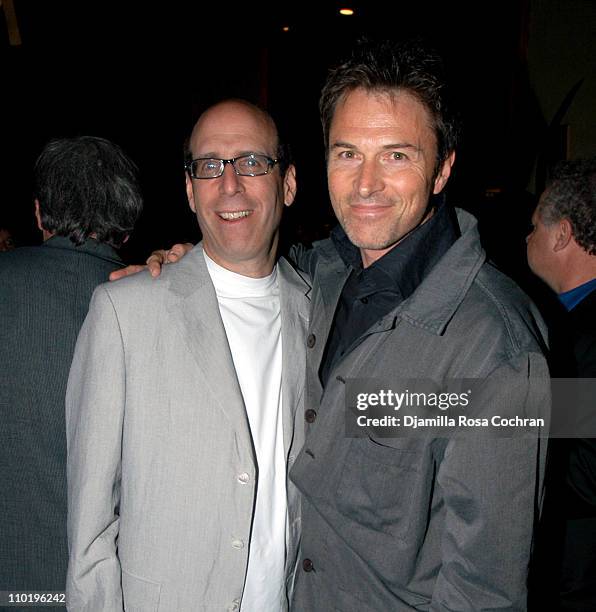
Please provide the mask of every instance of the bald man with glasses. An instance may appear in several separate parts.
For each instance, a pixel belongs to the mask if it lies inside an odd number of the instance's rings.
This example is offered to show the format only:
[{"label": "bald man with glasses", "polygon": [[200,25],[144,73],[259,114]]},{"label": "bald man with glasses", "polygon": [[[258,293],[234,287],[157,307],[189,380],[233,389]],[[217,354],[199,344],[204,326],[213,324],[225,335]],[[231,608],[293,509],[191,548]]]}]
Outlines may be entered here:
[{"label": "bald man with glasses", "polygon": [[190,207],[195,213],[204,238],[180,265],[168,268],[157,281],[145,273],[97,288],[77,344],[67,392],[68,479],[69,505],[68,529],[70,558],[66,591],[70,610],[177,610],[286,610],[295,574],[300,518],[297,491],[288,479],[288,471],[303,441],[304,338],[308,322],[308,284],[285,260],[276,258],[282,210],[293,202],[296,187],[295,170],[286,160],[271,116],[242,100],[228,100],[211,107],[199,118],[189,141],[186,163],[186,189]]}]

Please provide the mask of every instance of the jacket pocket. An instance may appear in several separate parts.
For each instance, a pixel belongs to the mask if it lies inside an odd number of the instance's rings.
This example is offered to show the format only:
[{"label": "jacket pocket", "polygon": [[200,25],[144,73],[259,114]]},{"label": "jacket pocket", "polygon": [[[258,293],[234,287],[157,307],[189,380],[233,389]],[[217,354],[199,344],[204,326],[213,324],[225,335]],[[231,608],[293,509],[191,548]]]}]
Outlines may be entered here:
[{"label": "jacket pocket", "polygon": [[334,608],[335,612],[379,612],[380,608],[375,608],[373,604],[365,600],[366,595],[359,597],[341,588],[338,589],[337,598]]},{"label": "jacket pocket", "polygon": [[122,569],[122,587],[124,607],[125,612],[157,612],[160,598],[161,584],[136,576]]},{"label": "jacket pocket", "polygon": [[404,599],[396,597],[390,597],[386,598],[382,601],[372,601],[370,592],[364,592],[360,594],[355,594],[339,587],[337,593],[337,600],[335,606],[335,612],[377,612],[397,609],[402,610],[406,609],[411,610],[428,610],[431,604],[431,600],[406,592],[402,593]]},{"label": "jacket pocket", "polygon": [[402,449],[384,445],[369,438],[357,438],[352,440],[343,467],[337,488],[337,505],[339,512],[349,520],[376,531],[381,531],[395,537],[403,538],[409,529],[411,516],[422,453],[411,449]]}]

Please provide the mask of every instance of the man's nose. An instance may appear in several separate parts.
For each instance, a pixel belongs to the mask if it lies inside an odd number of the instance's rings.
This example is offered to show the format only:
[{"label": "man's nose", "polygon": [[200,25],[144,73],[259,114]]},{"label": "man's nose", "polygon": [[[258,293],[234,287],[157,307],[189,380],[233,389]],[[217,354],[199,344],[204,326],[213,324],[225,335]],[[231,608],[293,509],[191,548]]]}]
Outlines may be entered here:
[{"label": "man's nose", "polygon": [[241,176],[237,175],[232,163],[226,163],[224,166],[224,170],[223,174],[220,178],[220,185],[223,192],[229,195],[232,195],[243,190],[243,186]]},{"label": "man's nose", "polygon": [[357,191],[361,197],[366,198],[379,191],[382,191],[384,187],[384,182],[381,169],[375,160],[365,160],[362,164],[357,179]]}]

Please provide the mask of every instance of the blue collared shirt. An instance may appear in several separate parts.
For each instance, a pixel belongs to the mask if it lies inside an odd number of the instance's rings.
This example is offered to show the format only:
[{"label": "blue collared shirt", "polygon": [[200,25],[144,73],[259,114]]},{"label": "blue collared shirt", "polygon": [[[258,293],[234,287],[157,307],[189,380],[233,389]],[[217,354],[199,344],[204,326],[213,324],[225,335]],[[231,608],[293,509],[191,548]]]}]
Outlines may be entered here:
[{"label": "blue collared shirt", "polygon": [[580,285],[569,291],[564,292],[558,295],[560,301],[568,312],[572,310],[576,306],[596,288],[596,278]]}]

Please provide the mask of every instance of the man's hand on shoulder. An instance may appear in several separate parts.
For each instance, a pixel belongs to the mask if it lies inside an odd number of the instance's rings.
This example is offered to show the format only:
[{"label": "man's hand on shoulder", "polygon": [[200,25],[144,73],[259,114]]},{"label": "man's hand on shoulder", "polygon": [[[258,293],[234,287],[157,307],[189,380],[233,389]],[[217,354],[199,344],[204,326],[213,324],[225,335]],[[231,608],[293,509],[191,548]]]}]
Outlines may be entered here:
[{"label": "man's hand on shoulder", "polygon": [[148,269],[152,277],[156,278],[160,275],[162,266],[169,263],[174,263],[178,261],[188,253],[192,249],[194,245],[190,243],[177,243],[167,250],[164,249],[153,251],[147,260],[145,265],[133,264],[121,269],[113,271],[109,276],[110,281],[118,280],[127,276],[133,275],[146,269]]}]

